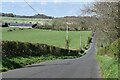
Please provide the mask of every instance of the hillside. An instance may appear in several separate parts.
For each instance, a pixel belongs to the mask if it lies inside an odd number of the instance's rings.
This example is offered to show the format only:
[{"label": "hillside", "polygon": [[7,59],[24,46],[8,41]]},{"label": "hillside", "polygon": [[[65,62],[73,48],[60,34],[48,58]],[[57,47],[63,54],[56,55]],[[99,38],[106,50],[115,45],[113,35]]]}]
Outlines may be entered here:
[{"label": "hillside", "polygon": [[37,28],[41,29],[45,29],[60,30],[66,30],[66,26],[69,26],[69,30],[74,31],[85,30],[89,30],[94,29],[93,26],[94,28],[93,24],[95,20],[96,22],[97,18],[93,16],[90,17],[86,16],[87,17],[83,16],[79,16],[81,17],[77,17],[73,18],[75,17],[64,18],[60,18],[48,19],[34,18],[25,18],[11,17],[4,17],[0,18],[0,19],[4,25],[4,23],[7,23],[11,25],[9,26],[13,26],[19,24],[27,24],[29,25],[38,23],[36,24],[38,24]]}]

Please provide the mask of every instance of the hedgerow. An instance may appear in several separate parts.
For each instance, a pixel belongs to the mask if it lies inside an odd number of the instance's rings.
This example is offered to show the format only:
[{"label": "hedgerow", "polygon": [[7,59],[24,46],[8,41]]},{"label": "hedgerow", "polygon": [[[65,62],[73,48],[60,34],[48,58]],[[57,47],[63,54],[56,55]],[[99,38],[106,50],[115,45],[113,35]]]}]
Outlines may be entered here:
[{"label": "hedgerow", "polygon": [[2,41],[2,55],[4,56],[8,56],[12,55],[17,56],[34,56],[49,55],[47,54],[58,56],[62,56],[60,55],[65,56],[75,56],[79,55],[79,50],[69,50],[62,48],[57,47],[45,44],[33,43],[26,42],[12,41]]}]

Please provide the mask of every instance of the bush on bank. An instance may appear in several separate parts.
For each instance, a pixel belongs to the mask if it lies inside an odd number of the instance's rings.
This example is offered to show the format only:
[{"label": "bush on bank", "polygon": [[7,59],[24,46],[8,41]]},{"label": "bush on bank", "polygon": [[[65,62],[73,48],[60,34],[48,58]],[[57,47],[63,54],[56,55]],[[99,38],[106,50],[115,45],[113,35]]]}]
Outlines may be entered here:
[{"label": "bush on bank", "polygon": [[75,56],[79,55],[78,52],[79,54],[79,50],[69,50],[62,48],[57,47],[49,45],[36,43],[23,42],[15,41],[2,41],[2,55],[5,56],[13,55],[16,56],[28,56],[26,55],[33,56],[38,56],[52,54],[50,55],[61,56],[61,55],[64,56]]}]

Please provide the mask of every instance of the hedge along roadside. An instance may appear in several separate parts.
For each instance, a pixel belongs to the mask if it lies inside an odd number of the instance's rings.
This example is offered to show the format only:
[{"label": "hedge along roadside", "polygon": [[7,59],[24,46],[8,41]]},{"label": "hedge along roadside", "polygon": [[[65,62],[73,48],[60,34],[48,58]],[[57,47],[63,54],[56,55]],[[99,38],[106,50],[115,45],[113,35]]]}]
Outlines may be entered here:
[{"label": "hedge along roadside", "polygon": [[2,56],[36,56],[47,55],[51,54],[49,55],[60,56],[81,56],[79,54],[79,50],[69,50],[62,48],[57,47],[45,44],[35,43],[24,42],[14,41],[2,41]]}]

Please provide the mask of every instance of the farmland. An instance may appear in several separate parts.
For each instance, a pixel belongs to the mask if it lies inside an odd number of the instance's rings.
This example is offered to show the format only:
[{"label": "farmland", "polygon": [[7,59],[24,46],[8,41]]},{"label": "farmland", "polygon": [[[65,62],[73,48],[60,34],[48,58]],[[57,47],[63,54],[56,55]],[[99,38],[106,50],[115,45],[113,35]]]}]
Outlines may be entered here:
[{"label": "farmland", "polygon": [[93,21],[97,19],[93,17],[92,17],[88,18],[90,17],[86,18],[82,17],[78,18],[80,17],[72,18],[58,18],[48,19],[34,18],[24,18],[10,17],[3,17],[1,18],[0,19],[3,23],[9,23],[11,27],[13,23],[14,24],[31,24],[29,25],[34,24],[38,23],[36,24],[38,24],[37,28],[41,29],[45,29],[60,30],[66,30],[66,28],[67,24],[65,23],[71,23],[67,26],[69,26],[69,30],[73,31],[86,30],[91,30],[91,26],[93,26],[87,22],[91,22],[91,18],[93,19]]},{"label": "farmland", "polygon": [[22,24],[26,23],[30,23],[35,24],[37,22],[40,24],[45,24],[46,23],[50,24],[51,20],[52,19],[45,19],[31,18],[20,18],[6,17],[1,17],[0,19],[3,23],[4,22],[12,23],[10,22],[15,23],[24,23]]},{"label": "farmland", "polygon": [[[37,26],[41,28],[21,28],[17,28],[20,26],[15,27],[13,26],[7,27],[3,27],[1,28],[2,32],[2,40],[5,41],[17,41],[21,42],[36,43],[45,44],[53,46],[60,48],[66,48],[66,22],[64,21],[70,22],[75,20],[77,19],[49,19],[31,18],[25,18],[7,17],[2,17],[1,20],[4,23],[10,23],[31,24],[36,24],[34,23],[40,24]],[[1,69],[0,70],[4,71],[19,68],[24,67],[31,64],[38,63],[49,60],[60,59],[77,58],[81,56],[80,54],[79,56],[77,55],[72,56],[68,55],[63,55],[60,52],[61,56],[51,55],[56,53],[52,53],[52,54],[48,52],[46,55],[38,56],[29,56],[31,55],[23,56],[16,56],[11,54],[13,53],[9,53],[12,55],[5,57],[7,56],[3,56],[2,59],[3,64]],[[91,31],[82,31],[84,30],[75,31],[77,29],[74,29],[74,31],[70,31],[68,33],[68,38],[70,42],[69,43],[69,49],[74,50],[79,50],[80,48],[80,34],[81,36],[81,47],[84,48],[88,45],[88,37],[91,37]],[[81,27],[78,23],[80,22],[78,22],[76,26],[75,24],[69,25],[69,29],[75,28],[78,27],[80,28]],[[43,52],[39,54],[45,54],[45,52]],[[44,27],[46,28],[44,29],[40,29],[43,28]],[[50,29],[46,29],[50,27],[51,27]],[[28,54],[29,54],[29,52],[25,53]],[[19,47],[21,46],[17,46],[15,47]],[[55,28],[55,30],[53,29],[52,28]],[[42,26],[38,26],[40,25],[42,25]],[[62,30],[60,29],[61,27],[62,29]],[[11,30],[13,31],[8,31]],[[78,19],[77,21],[79,21]],[[55,51],[54,49],[53,51]],[[21,52],[20,54],[22,54]]]},{"label": "farmland", "polygon": [[[2,40],[5,41],[3,40],[14,41],[26,42],[35,43],[41,43],[49,45],[52,45],[58,47],[65,48],[66,43],[65,42],[66,35],[66,31],[47,30],[37,29],[27,29],[27,28],[22,30],[19,28],[13,28],[10,27],[6,28],[2,28]],[[29,57],[23,56],[15,56],[13,55],[5,57],[6,56],[1,57],[3,58],[2,61],[3,62],[2,69],[0,69],[2,71],[3,71],[19,68],[27,66],[25,65],[35,64],[33,63],[38,63],[49,60],[61,59],[76,58],[81,57],[79,56],[63,56],[65,55],[58,56],[52,55],[48,53],[50,55],[36,56],[30,56],[29,54]],[[86,46],[88,43],[87,44],[88,39],[91,35],[91,31],[70,31],[68,32],[70,43],[70,49],[75,49],[75,50],[80,48],[80,33],[81,35],[82,43],[82,47]],[[9,31],[7,30],[11,30],[10,29],[14,31]]]},{"label": "farmland", "polygon": [[[67,9],[65,10],[65,5],[62,5],[63,9],[62,7],[63,12],[58,7],[47,7],[46,5],[43,9],[41,5],[41,9],[45,10],[46,13],[50,8],[50,14],[49,13],[49,12],[46,14],[51,15],[55,16],[56,11],[60,10],[59,14],[63,16],[59,17],[52,17],[46,16],[43,18],[44,15],[40,16],[40,14],[36,14],[31,17],[29,16],[24,16],[16,15],[12,13],[1,13],[2,17],[0,19],[3,24],[2,23],[2,28],[0,28],[0,32],[3,34],[0,36],[0,39],[2,39],[2,49],[0,53],[2,54],[2,66],[0,64],[0,70],[3,71],[19,68],[24,67],[28,65],[39,63],[45,61],[59,59],[69,59],[78,58],[82,57],[82,59],[73,60],[74,64],[69,64],[73,66],[70,66],[65,68],[65,66],[60,64],[60,67],[56,66],[56,65],[52,65],[54,69],[50,68],[50,70],[47,66],[47,68],[39,69],[39,73],[35,71],[30,74],[30,78],[32,73],[35,77],[39,75],[47,75],[51,77],[57,77],[53,75],[56,75],[62,77],[63,74],[64,75],[63,77],[67,76],[68,77],[81,77],[83,78],[84,76],[90,78],[105,78],[109,80],[111,78],[119,79],[120,77],[118,74],[119,72],[118,68],[120,67],[120,53],[119,55],[120,49],[119,51],[120,44],[119,46],[120,40],[120,34],[119,36],[120,28],[118,23],[119,21],[119,12],[118,8],[120,3],[118,2],[102,2],[97,1],[97,2],[86,4],[83,7],[79,7],[77,12],[78,16],[73,16],[74,10],[76,10],[73,5],[70,9],[70,6],[68,12],[72,11],[72,12],[71,16],[67,15],[64,11],[67,11]],[[66,28],[67,26],[69,31],[68,34],[68,40],[66,40]],[[36,10],[35,6],[31,7],[31,8]],[[60,62],[59,61],[54,63],[53,64],[57,63],[57,66]],[[55,12],[51,9],[55,8]],[[68,62],[72,63],[72,60],[68,61]],[[9,10],[9,7],[8,9],[6,8],[5,10]],[[28,15],[25,12],[24,15]],[[62,72],[62,75],[60,74],[58,73]],[[64,60],[63,62],[67,61],[68,60]],[[29,74],[28,72],[27,76],[27,78]],[[24,9],[27,10],[27,7]],[[95,33],[96,34],[91,34],[91,33]],[[75,6],[77,5],[76,3]],[[13,11],[8,11],[11,12]],[[37,26],[32,26],[35,25]],[[45,74],[44,72],[45,69]]]},{"label": "farmland", "polygon": [[[8,40],[12,41],[10,40],[17,41],[27,42],[38,43],[42,43],[52,45],[59,47],[65,48],[65,38],[66,32],[64,31],[57,31],[49,30],[33,29],[29,29],[19,30],[19,28],[15,28],[15,30],[11,32],[6,31],[9,29],[12,29],[10,28],[2,28],[2,34],[3,34],[2,36],[3,40]],[[87,45],[87,41],[89,36],[91,35],[91,31],[69,31],[69,32],[68,36],[69,34],[70,45],[70,49],[79,49],[80,45],[79,46],[80,42],[80,35],[81,33],[82,45],[83,46]]]}]

